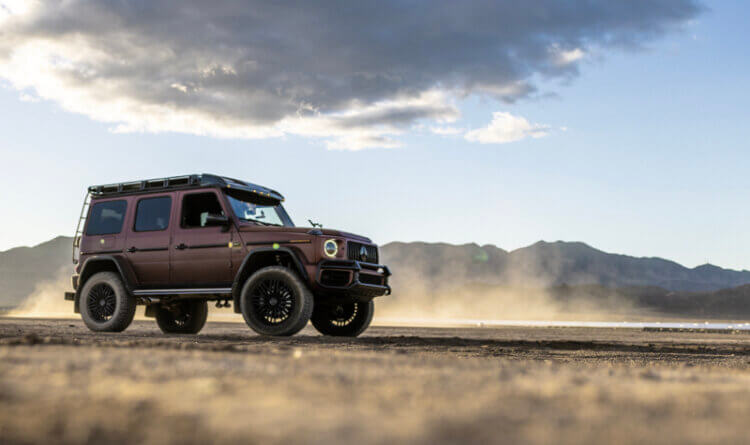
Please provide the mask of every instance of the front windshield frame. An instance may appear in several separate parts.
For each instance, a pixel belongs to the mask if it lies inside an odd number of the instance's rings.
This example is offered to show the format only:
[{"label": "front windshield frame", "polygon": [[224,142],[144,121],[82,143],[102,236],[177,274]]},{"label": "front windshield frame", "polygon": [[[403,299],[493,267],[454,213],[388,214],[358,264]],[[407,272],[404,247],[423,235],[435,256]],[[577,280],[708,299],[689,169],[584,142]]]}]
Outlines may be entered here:
[{"label": "front windshield frame", "polygon": [[[225,195],[228,201],[230,210],[240,222],[246,222],[265,226],[286,227],[294,227],[294,224],[283,206],[279,203],[274,204],[262,199],[254,199],[252,195],[245,193],[234,193],[229,191],[225,191]],[[248,203],[275,212],[278,219],[282,224],[269,223],[258,219],[249,218],[239,215],[235,207],[235,202]]]}]

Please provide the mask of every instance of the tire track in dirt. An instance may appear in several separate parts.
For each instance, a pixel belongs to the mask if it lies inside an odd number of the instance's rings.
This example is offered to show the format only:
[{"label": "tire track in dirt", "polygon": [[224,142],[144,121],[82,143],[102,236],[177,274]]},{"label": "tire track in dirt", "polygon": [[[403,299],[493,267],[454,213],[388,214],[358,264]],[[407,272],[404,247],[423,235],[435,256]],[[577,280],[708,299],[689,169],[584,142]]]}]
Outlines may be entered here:
[{"label": "tire track in dirt", "polygon": [[[429,336],[436,330],[430,329],[410,328],[412,332],[424,331],[425,335],[388,335],[366,336],[354,339],[304,335],[285,338],[275,338],[250,335],[224,334],[184,335],[110,334],[67,332],[63,328],[73,326],[69,321],[45,320],[42,326],[29,321],[17,322],[12,319],[2,319],[0,330],[0,346],[54,345],[61,346],[131,348],[210,351],[236,353],[252,353],[287,352],[293,349],[344,349],[348,351],[404,353],[425,352],[480,356],[490,356],[527,354],[532,355],[545,352],[580,353],[588,352],[645,355],[688,355],[698,358],[714,359],[718,356],[750,356],[750,342],[743,341],[725,342],[695,342],[661,341],[635,342],[588,340],[544,340],[469,338],[457,336]],[[399,328],[379,328],[380,332],[399,332]]]}]

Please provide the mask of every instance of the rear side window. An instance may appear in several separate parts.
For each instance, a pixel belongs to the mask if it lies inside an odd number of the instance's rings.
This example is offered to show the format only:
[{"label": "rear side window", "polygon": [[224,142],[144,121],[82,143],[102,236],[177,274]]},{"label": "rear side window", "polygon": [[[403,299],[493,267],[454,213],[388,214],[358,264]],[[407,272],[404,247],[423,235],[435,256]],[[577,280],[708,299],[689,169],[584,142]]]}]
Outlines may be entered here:
[{"label": "rear side window", "polygon": [[141,199],[137,204],[136,215],[136,219],[134,228],[135,232],[158,231],[168,229],[171,211],[171,207],[172,201],[170,196],[161,197]]},{"label": "rear side window", "polygon": [[127,204],[125,200],[112,201],[97,203],[93,205],[87,225],[86,235],[99,235],[116,234],[120,233],[123,225]]},{"label": "rear side window", "polygon": [[209,214],[220,215],[224,215],[224,212],[215,193],[202,193],[186,195],[183,199],[181,222],[181,226],[186,228],[206,227],[206,218]]}]

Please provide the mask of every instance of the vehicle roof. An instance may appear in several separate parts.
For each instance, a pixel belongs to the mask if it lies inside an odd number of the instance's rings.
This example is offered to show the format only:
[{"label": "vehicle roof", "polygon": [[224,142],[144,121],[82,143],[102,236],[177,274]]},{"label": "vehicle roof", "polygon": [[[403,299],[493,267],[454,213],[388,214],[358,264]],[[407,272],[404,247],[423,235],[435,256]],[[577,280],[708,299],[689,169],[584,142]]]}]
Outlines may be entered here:
[{"label": "vehicle roof", "polygon": [[247,193],[260,200],[278,203],[284,201],[283,195],[272,189],[237,179],[211,174],[204,173],[133,181],[100,185],[93,185],[88,188],[88,192],[95,198],[109,197],[169,191],[205,187],[213,187],[230,190],[235,190],[241,193]]}]

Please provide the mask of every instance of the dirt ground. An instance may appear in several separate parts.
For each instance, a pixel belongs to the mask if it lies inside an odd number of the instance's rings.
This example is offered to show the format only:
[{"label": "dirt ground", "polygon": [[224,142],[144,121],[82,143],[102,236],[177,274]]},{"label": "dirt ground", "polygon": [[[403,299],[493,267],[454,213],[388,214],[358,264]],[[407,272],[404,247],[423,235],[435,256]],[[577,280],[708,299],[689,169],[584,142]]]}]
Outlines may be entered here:
[{"label": "dirt ground", "polygon": [[0,318],[0,443],[264,443],[392,444],[397,443],[657,443],[747,443],[750,425],[750,335],[739,333],[676,332],[648,332],[632,329],[550,328],[372,328],[358,340],[319,337],[310,327],[297,336],[283,340],[258,337],[242,324],[212,322],[197,336],[164,336],[151,321],[137,321],[123,334],[93,334],[78,320]]}]

